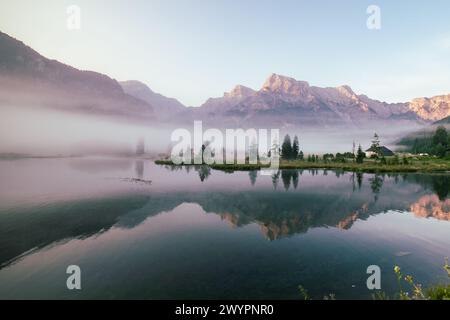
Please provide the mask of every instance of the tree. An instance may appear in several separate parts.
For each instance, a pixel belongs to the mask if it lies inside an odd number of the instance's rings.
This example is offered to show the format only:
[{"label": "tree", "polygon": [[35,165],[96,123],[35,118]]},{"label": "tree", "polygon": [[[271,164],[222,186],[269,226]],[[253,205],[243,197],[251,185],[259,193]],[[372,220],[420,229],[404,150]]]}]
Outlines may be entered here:
[{"label": "tree", "polygon": [[292,150],[291,139],[289,135],[287,134],[284,138],[284,140],[281,149],[281,155],[283,159],[290,159],[292,156]]},{"label": "tree", "polygon": [[201,151],[201,163],[204,164],[204,152],[206,148],[206,145],[204,144],[202,144]]},{"label": "tree", "polygon": [[304,159],[304,155],[303,151],[300,151],[298,157],[299,160],[303,161]]},{"label": "tree", "polygon": [[335,161],[338,162],[346,163],[345,162],[345,158],[344,154],[342,154],[338,152],[339,153],[336,153],[335,157]]},{"label": "tree", "polygon": [[447,149],[444,145],[440,144],[439,143],[436,147],[435,145],[435,153],[438,157],[442,158],[445,157]]},{"label": "tree", "polygon": [[322,158],[323,158],[324,163],[325,162],[328,162],[334,160],[334,155],[331,153],[325,153]]},{"label": "tree", "polygon": [[378,135],[379,134],[375,133],[372,141],[371,150],[372,151],[378,156],[382,155],[381,154],[380,140]]},{"label": "tree", "polygon": [[350,158],[351,159],[355,158],[355,154],[351,152],[346,152],[342,155],[346,158]]},{"label": "tree", "polygon": [[357,150],[356,161],[358,163],[363,163],[365,157],[365,153],[362,150],[361,145],[359,145]]},{"label": "tree", "polygon": [[299,141],[297,136],[295,136],[294,139],[292,149],[292,158],[295,159],[298,157],[299,151]]},{"label": "tree", "polygon": [[444,126],[439,126],[436,131],[432,139],[432,141],[434,152],[438,157],[444,157],[448,148],[449,144],[449,137],[447,131]]},{"label": "tree", "polygon": [[436,131],[433,137],[433,145],[437,146],[438,145],[440,144],[444,146],[444,147],[447,146],[448,142],[448,134],[446,128],[443,126],[439,126]]},{"label": "tree", "polygon": [[412,152],[415,154],[419,153],[419,142],[418,138],[415,138],[414,141],[412,149]]}]

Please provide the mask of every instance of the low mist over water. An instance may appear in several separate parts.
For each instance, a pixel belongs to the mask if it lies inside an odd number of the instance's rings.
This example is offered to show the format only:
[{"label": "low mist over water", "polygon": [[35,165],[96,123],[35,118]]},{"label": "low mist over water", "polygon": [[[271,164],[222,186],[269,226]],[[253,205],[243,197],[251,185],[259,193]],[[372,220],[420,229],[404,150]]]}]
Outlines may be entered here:
[{"label": "low mist over water", "polygon": [[0,111],[0,153],[15,153],[37,155],[60,155],[97,154],[135,154],[137,145],[140,140],[144,140],[146,147],[146,151],[156,154],[168,150],[170,139],[170,130],[161,126],[129,123],[104,117],[66,112],[43,108],[5,106]]}]

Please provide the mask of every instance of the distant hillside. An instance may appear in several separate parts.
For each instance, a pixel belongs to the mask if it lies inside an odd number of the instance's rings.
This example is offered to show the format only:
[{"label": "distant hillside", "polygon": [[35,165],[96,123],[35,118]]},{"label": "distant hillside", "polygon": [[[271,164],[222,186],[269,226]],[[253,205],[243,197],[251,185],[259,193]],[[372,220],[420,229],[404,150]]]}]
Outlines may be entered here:
[{"label": "distant hillside", "polygon": [[169,120],[176,114],[186,109],[186,107],[177,100],[173,98],[169,98],[162,95],[154,92],[145,84],[141,82],[134,80],[128,81],[119,82],[125,93],[142,100],[152,105],[154,109],[156,117],[160,120]]},{"label": "distant hillside", "polygon": [[0,32],[0,101],[1,105],[9,104],[14,106],[21,105],[36,107],[44,107],[87,114],[117,117],[121,119],[144,122],[155,118],[152,106],[148,103],[126,94],[118,82],[105,75],[91,71],[82,71],[54,60],[47,59],[21,42],[5,34]]},{"label": "distant hillside", "polygon": [[426,153],[432,155],[436,155],[442,157],[446,155],[450,150],[450,134],[447,132],[450,126],[440,125],[434,124],[419,132],[415,132],[408,135],[398,140],[396,144],[405,151],[411,152],[416,154],[421,153]]},{"label": "distant hillside", "polygon": [[438,121],[434,122],[434,125],[443,125],[450,124],[450,116],[447,117]]}]

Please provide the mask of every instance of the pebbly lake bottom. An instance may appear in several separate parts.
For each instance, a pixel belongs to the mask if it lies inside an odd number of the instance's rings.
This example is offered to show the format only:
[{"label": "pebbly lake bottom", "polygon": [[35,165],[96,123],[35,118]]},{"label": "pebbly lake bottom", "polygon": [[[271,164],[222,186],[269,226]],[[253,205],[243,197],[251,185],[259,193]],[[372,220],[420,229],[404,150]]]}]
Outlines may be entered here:
[{"label": "pebbly lake bottom", "polygon": [[[312,170],[282,170],[268,177],[255,172],[226,173],[203,167],[159,167],[147,160],[119,158],[71,158],[67,159],[24,159],[0,161],[0,299],[302,299],[298,286],[304,287],[312,298],[319,299],[333,293],[337,299],[371,299],[373,292],[366,287],[368,265],[378,265],[381,270],[381,290],[391,295],[399,290],[393,267],[398,265],[424,286],[449,281],[442,267],[445,257],[450,256],[450,174],[357,174],[334,171]],[[68,290],[66,269],[70,265],[78,265],[81,271],[81,290]]]}]

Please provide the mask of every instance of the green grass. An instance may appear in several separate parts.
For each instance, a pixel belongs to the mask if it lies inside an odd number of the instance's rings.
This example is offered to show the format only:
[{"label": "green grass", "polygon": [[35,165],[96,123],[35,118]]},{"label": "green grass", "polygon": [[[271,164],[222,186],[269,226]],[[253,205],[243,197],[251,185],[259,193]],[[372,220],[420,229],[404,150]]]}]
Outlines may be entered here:
[{"label": "green grass", "polygon": [[[394,158],[387,158],[387,164],[383,164],[372,159],[366,159],[363,163],[359,164],[350,159],[348,159],[345,163],[339,162],[326,162],[322,161],[316,162],[310,162],[298,160],[282,160],[281,159],[279,169],[334,169],[355,172],[377,173],[398,172],[443,172],[450,171],[450,160],[446,160],[429,157],[428,158],[418,159],[409,159],[407,164],[392,164]],[[209,166],[214,169],[226,171],[244,171],[257,170],[270,166],[259,164],[214,164]],[[156,160],[155,163],[161,165],[174,165],[171,160]]]},{"label": "green grass", "polygon": [[411,161],[407,164],[383,164],[371,160],[367,160],[360,164],[354,162],[348,161],[344,163],[334,162],[309,162],[294,160],[292,161],[281,161],[280,166],[281,169],[340,169],[345,171],[364,172],[372,173],[383,172],[437,172],[450,171],[450,161]]}]

